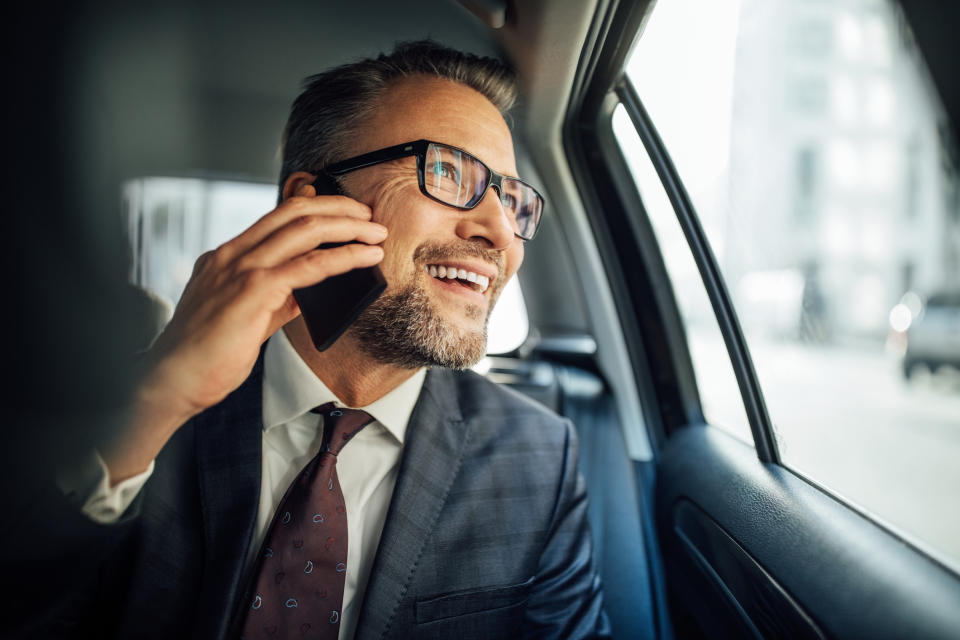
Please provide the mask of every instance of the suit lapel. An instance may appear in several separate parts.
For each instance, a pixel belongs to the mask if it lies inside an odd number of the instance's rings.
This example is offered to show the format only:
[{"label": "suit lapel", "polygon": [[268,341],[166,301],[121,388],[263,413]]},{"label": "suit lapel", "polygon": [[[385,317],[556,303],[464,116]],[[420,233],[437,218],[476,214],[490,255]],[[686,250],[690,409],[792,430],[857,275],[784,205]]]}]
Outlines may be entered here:
[{"label": "suit lapel", "polygon": [[199,416],[196,421],[196,445],[205,545],[203,580],[195,636],[199,638],[221,638],[225,635],[238,599],[244,586],[241,581],[250,539],[254,529],[260,493],[261,476],[263,348],[248,379],[222,402]]},{"label": "suit lapel", "polygon": [[368,640],[385,637],[394,614],[410,584],[417,561],[444,505],[450,488],[458,472],[469,433],[462,421],[452,372],[441,369],[431,369],[427,374],[422,392],[409,421],[398,477],[370,576],[355,636],[357,640]]}]

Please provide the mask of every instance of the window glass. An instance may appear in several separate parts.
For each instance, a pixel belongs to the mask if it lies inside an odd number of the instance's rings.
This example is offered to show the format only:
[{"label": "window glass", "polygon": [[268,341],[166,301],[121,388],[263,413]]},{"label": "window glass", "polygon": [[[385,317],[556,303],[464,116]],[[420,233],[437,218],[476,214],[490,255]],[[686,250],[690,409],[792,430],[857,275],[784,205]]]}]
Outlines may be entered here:
[{"label": "window glass", "polygon": [[[199,255],[236,236],[276,205],[277,187],[271,184],[189,178],[148,177],[128,181],[123,188],[123,198],[133,259],[132,281],[159,297],[163,306],[172,307],[181,295]],[[488,330],[488,352],[493,354],[511,352],[527,338],[529,324],[521,290],[515,276],[504,289],[490,319]]]},{"label": "window glass", "polygon": [[170,177],[149,177],[128,181],[123,187],[123,199],[133,255],[133,281],[174,304],[178,301],[192,272],[195,261],[204,252],[213,249],[243,231],[276,205],[277,187],[269,184]]},{"label": "window glass", "polygon": [[691,251],[663,186],[624,107],[620,104],[615,110],[612,122],[614,133],[637,185],[639,193],[659,246],[684,326],[687,341],[705,419],[709,424],[722,428],[747,443],[754,444],[740,392],[718,323]]},{"label": "window glass", "polygon": [[785,464],[860,508],[952,566],[960,568],[960,428],[960,195],[955,146],[942,107],[896,3],[884,0],[794,2],[790,0],[674,0],[657,4],[628,64],[627,73],[664,141],[695,206],[724,275],[746,335]]}]

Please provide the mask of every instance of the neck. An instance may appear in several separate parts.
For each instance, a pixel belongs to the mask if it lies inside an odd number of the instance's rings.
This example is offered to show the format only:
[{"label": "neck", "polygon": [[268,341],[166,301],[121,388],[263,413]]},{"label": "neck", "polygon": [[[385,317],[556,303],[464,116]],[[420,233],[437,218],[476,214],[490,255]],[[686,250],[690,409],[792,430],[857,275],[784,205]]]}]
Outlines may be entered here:
[{"label": "neck", "polygon": [[378,362],[362,351],[350,331],[341,336],[333,345],[323,352],[317,351],[313,344],[301,315],[283,327],[285,332],[293,347],[312,371],[336,396],[340,401],[350,407],[366,406],[379,399],[413,376],[416,371]]}]

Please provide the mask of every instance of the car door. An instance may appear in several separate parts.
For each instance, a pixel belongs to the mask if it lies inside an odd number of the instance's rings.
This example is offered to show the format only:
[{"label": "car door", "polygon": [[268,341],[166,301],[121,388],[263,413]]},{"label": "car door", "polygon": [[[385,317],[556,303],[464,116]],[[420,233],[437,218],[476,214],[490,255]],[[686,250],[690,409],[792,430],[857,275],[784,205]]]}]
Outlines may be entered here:
[{"label": "car door", "polygon": [[960,521],[957,514],[960,405],[956,369],[932,370],[921,386],[903,383],[896,323],[916,319],[911,300],[958,281],[960,205],[954,133],[905,16],[896,3],[676,2],[604,4],[583,57],[564,136],[568,158],[593,224],[612,286],[655,451],[655,520],[670,620],[679,637],[956,637],[960,632]]}]

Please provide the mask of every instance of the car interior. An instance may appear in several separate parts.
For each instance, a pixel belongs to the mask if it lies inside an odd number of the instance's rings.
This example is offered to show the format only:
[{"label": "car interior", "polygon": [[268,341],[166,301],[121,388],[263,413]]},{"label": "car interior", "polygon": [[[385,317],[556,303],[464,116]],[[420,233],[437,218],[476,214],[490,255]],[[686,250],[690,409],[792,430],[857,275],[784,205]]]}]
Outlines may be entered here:
[{"label": "car interior", "polygon": [[[579,438],[579,466],[586,482],[594,549],[614,638],[798,637],[953,638],[960,636],[960,555],[830,484],[792,459],[777,394],[768,394],[766,358],[756,353],[741,280],[729,279],[685,163],[662,131],[631,57],[672,4],[681,25],[699,23],[694,3],[669,0],[472,0],[243,3],[83,3],[13,16],[6,41],[14,93],[8,127],[15,168],[9,174],[15,249],[6,256],[16,289],[9,345],[20,374],[7,390],[16,428],[5,434],[4,460],[19,488],[4,487],[5,508],[28,508],[34,481],[80,446],[120,425],[135,352],[149,344],[176,302],[171,292],[145,300],[126,286],[161,289],[168,272],[183,280],[203,248],[189,234],[214,241],[193,203],[212,197],[203,184],[248,185],[259,204],[276,198],[280,134],[290,104],[307,75],[421,38],[508,61],[518,72],[522,98],[511,114],[519,172],[546,196],[544,220],[518,274],[527,331],[509,347],[489,355],[476,369],[491,379],[526,394],[574,422]],[[847,11],[835,33],[841,38],[861,10],[883,16],[923,62],[925,84],[936,100],[942,155],[937,175],[955,175],[960,122],[958,6],[919,0],[809,2],[819,18]],[[719,427],[702,387],[713,371],[702,367],[684,307],[687,294],[672,276],[671,252],[651,214],[654,196],[641,187],[619,126],[629,127],[670,212],[694,279],[708,312],[744,431],[738,437]],[[946,418],[937,418],[945,452],[960,439],[960,392],[933,365],[927,377]],[[944,472],[936,494],[954,498],[928,507],[950,537],[960,540],[960,484],[950,485],[949,462],[935,457],[912,462]],[[767,4],[745,0],[703,10],[761,20],[766,11],[800,12],[787,0]],[[960,186],[947,194],[943,246],[960,248]],[[724,109],[717,104],[680,104],[696,74],[670,76],[678,114]],[[960,338],[960,315],[946,316],[933,352]],[[681,52],[693,49],[698,27],[663,34]],[[944,284],[960,287],[960,262],[945,260]],[[758,173],[776,153],[736,156]],[[779,110],[784,98],[759,86],[752,95]],[[756,238],[734,224],[728,243],[735,248]],[[909,339],[908,330],[889,329],[883,316],[886,345]],[[854,469],[862,449],[856,442],[838,464]],[[178,249],[150,246],[151,238],[178,235]],[[250,221],[222,219],[222,233],[241,231]],[[783,296],[792,281],[784,276],[765,290]],[[180,189],[152,201],[163,179]],[[808,305],[809,281],[801,278],[796,299]],[[865,426],[871,418],[846,412],[839,419]],[[884,461],[886,473],[905,478],[902,467]],[[798,365],[781,357],[772,367],[779,372]],[[854,402],[873,402],[884,393],[876,390]],[[897,372],[896,384],[921,384]],[[774,308],[771,296],[756,308]]]}]

